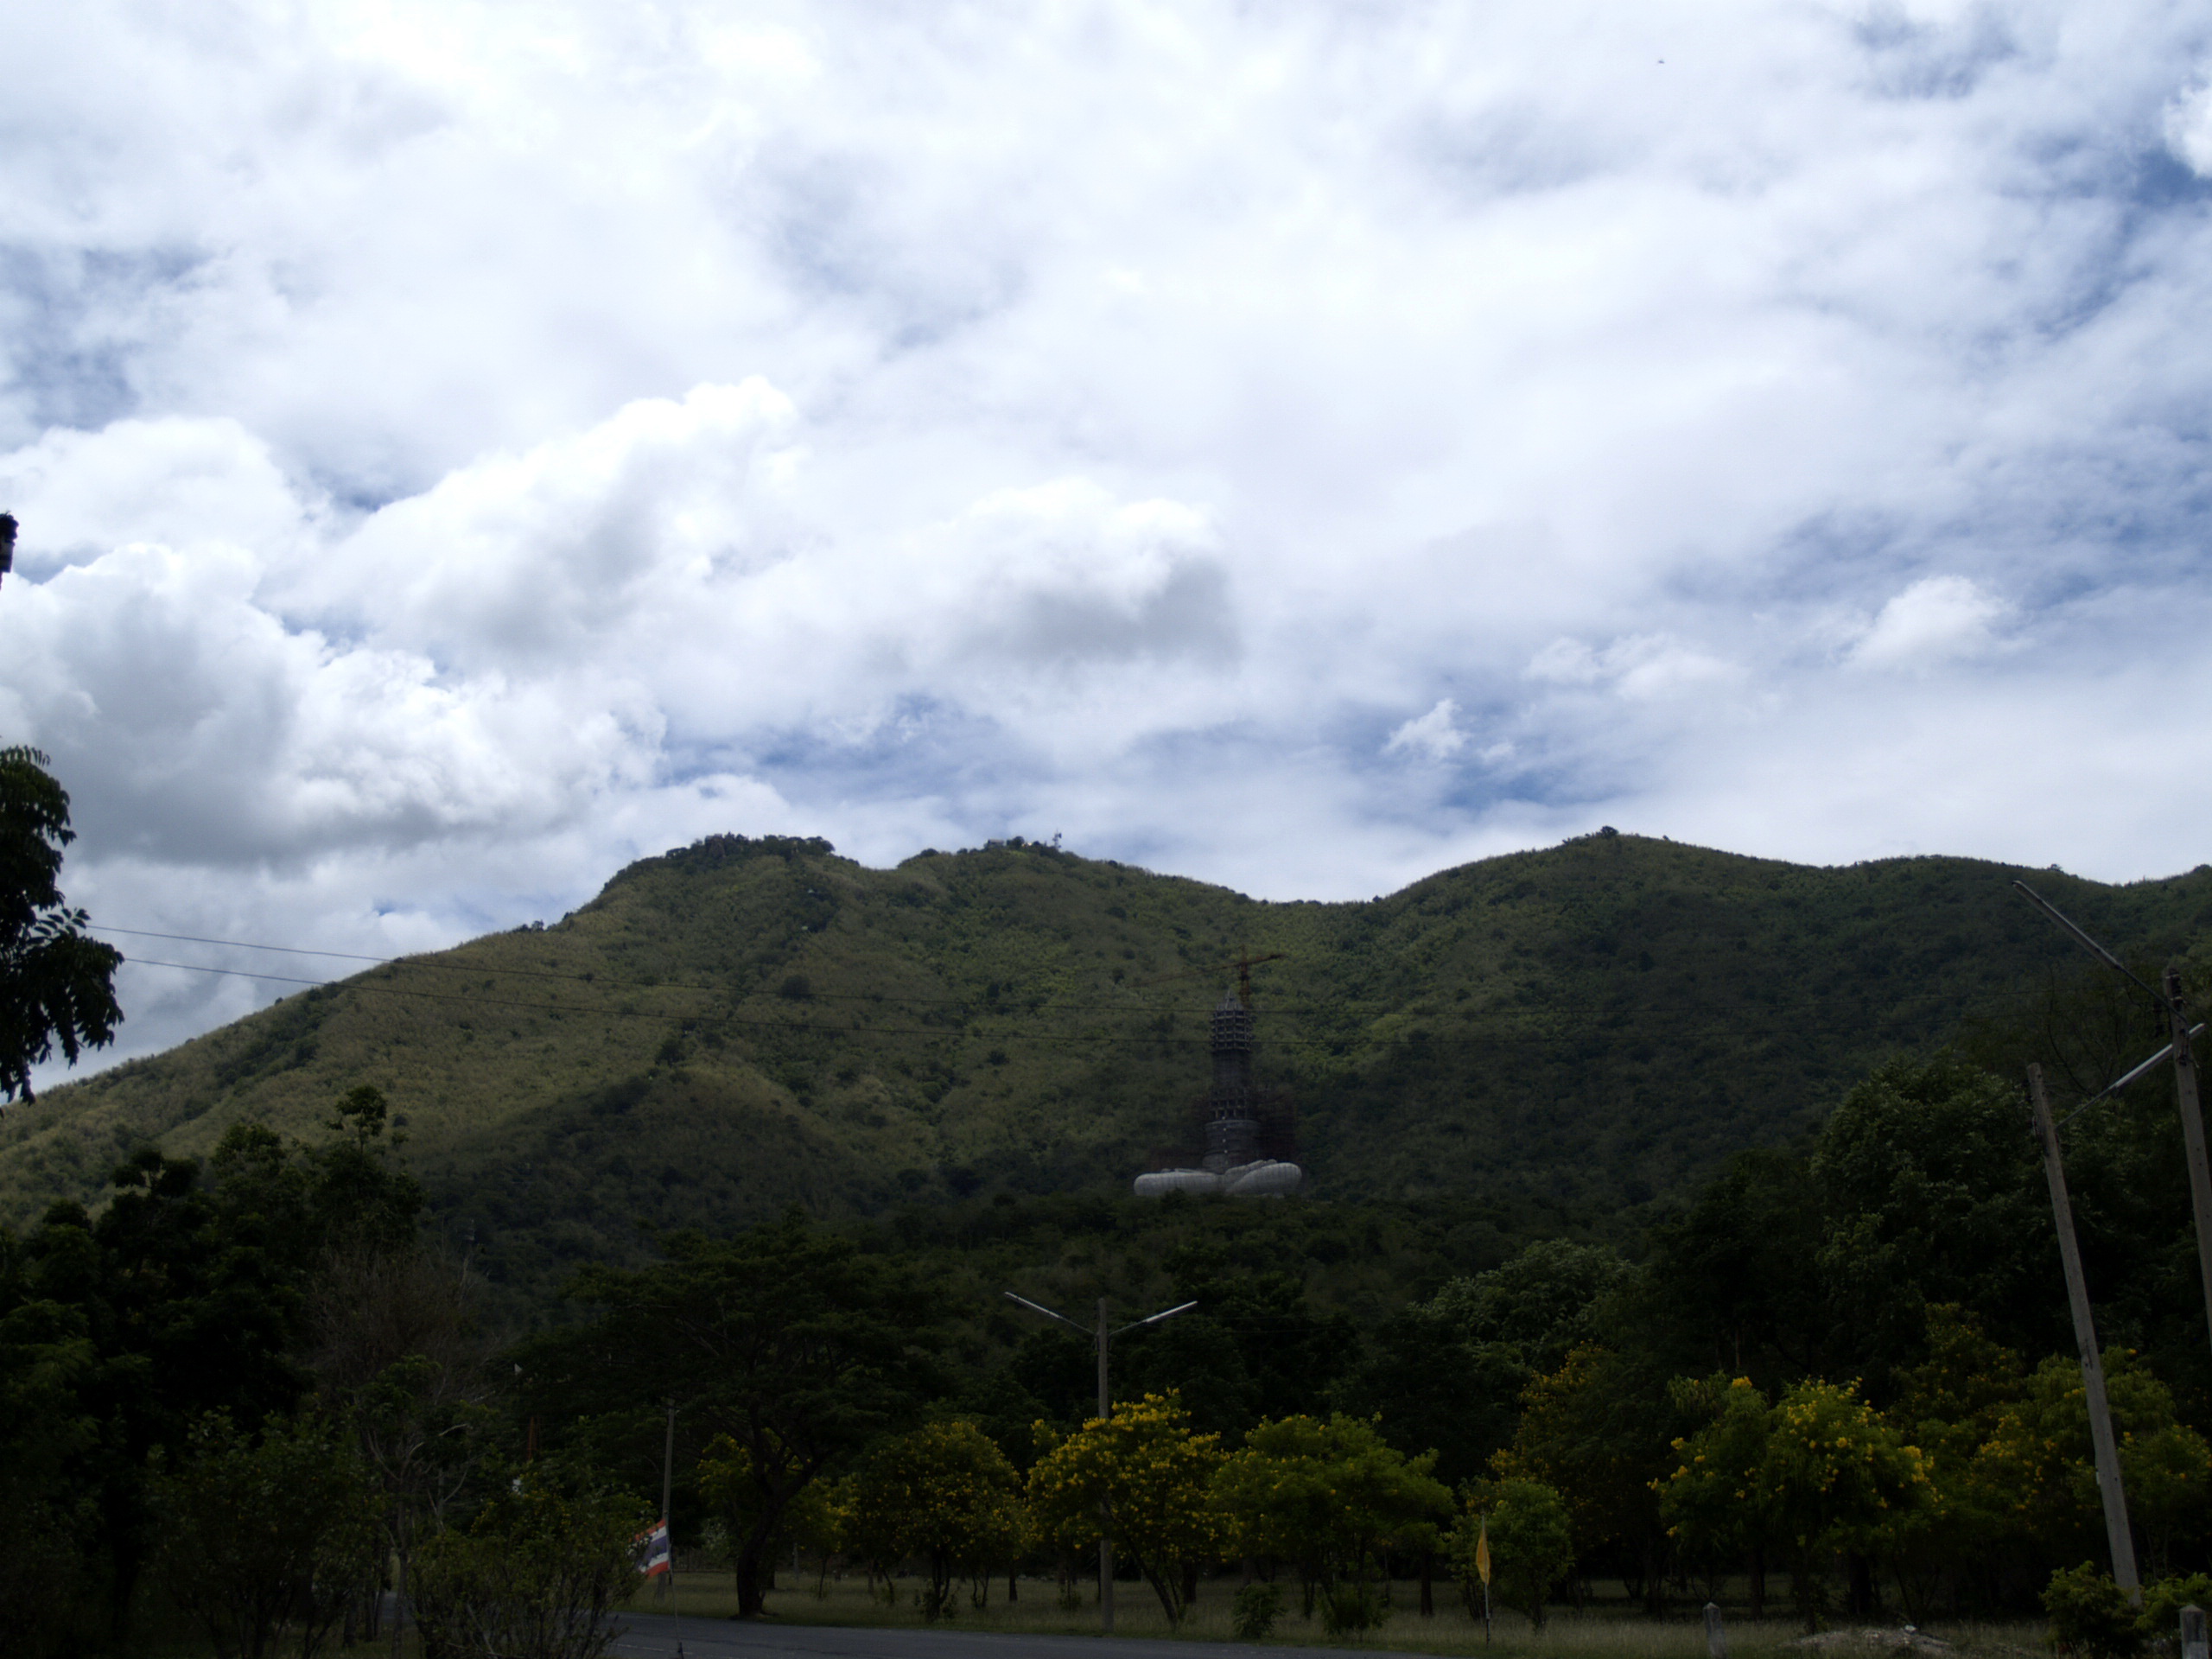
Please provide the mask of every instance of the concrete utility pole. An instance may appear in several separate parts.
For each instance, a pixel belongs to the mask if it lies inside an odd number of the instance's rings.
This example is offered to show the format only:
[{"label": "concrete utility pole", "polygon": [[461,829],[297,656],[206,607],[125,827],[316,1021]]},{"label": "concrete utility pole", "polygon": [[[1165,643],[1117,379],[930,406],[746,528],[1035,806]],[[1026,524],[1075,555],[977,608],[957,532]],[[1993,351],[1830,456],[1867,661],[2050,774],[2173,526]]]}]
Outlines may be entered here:
[{"label": "concrete utility pole", "polygon": [[2205,1139],[2201,1114],[2191,1032],[2187,1021],[2178,971],[2170,967],[2163,977],[2163,987],[2177,1098],[2188,1162],[2202,1284],[2206,1305],[2209,1333],[2212,1333],[2212,1169],[2208,1169]]},{"label": "concrete utility pole", "polygon": [[[1103,1297],[1097,1300],[1095,1330],[1091,1331],[1061,1314],[1007,1290],[1004,1294],[1021,1306],[1093,1338],[1096,1345],[1097,1418],[1101,1421],[1110,1421],[1109,1354],[1111,1338],[1155,1324],[1198,1306],[1195,1300],[1160,1312],[1114,1331],[1108,1329],[1108,1301]],[[1098,1562],[1102,1634],[1111,1635],[1114,1630],[1114,1560],[1111,1539],[1111,1513],[1108,1500],[1102,1497]]]},{"label": "concrete utility pole", "polygon": [[2130,1526],[2101,1358],[2075,1232],[2056,1129],[2049,1106],[2040,1065],[2030,1065],[2027,1075],[2036,1134],[2043,1150],[2074,1328],[2080,1353],[2099,1488],[2115,1580],[2133,1604],[2140,1605],[2140,1591]]},{"label": "concrete utility pole", "polygon": [[2175,1067],[2178,1112],[2183,1134],[2202,1284],[2206,1307],[2208,1339],[2212,1341],[2212,1169],[2209,1169],[2192,1051],[2193,1039],[2205,1028],[2188,1025],[2178,972],[2170,967],[2164,974],[2162,991],[2149,987],[2114,955],[2020,880],[2012,885],[2094,956],[2152,997],[2169,1030],[2169,1045],[2076,1108],[2068,1120],[2127,1087],[2171,1055]]}]

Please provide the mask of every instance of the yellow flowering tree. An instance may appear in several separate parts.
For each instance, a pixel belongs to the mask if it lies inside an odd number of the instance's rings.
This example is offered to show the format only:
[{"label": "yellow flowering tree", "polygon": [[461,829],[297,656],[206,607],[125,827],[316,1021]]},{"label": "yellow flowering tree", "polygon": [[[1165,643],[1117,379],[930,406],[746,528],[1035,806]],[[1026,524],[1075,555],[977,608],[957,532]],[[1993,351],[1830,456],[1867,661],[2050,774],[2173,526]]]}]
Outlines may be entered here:
[{"label": "yellow flowering tree", "polygon": [[1219,1515],[1210,1502],[1210,1479],[1222,1459],[1217,1435],[1195,1433],[1177,1395],[1147,1395],[1108,1419],[1094,1419],[1055,1444],[1046,1424],[1037,1425],[1039,1444],[1047,1447],[1031,1471],[1027,1491],[1030,1513],[1037,1535],[1070,1551],[1096,1544],[1103,1525],[1118,1554],[1134,1561],[1159,1599],[1172,1626],[1179,1624],[1187,1608],[1184,1568],[1218,1556],[1223,1539]]},{"label": "yellow flowering tree", "polygon": [[[2018,1397],[2005,1407],[1976,1461],[1979,1474],[2012,1518],[2024,1541],[2053,1564],[2103,1554],[2104,1540],[2082,1376],[2076,1361],[2055,1355],[2037,1367]],[[2141,1548],[2154,1574],[2164,1573],[2184,1548],[2203,1539],[2208,1492],[2212,1492],[2212,1448],[2199,1432],[2177,1421],[2171,1394],[2133,1354],[2114,1349],[2105,1353],[2108,1397],[2118,1437],[2123,1480]]]},{"label": "yellow flowering tree", "polygon": [[913,1556],[925,1562],[929,1576],[920,1599],[925,1617],[932,1622],[950,1613],[956,1574],[978,1578],[1020,1554],[1025,1524],[1016,1472],[1000,1448],[970,1422],[943,1421],[877,1443],[861,1460],[841,1495],[844,1532],[872,1559],[886,1562]]},{"label": "yellow flowering tree", "polygon": [[[1243,1448],[1228,1458],[1213,1478],[1213,1495],[1231,1553],[1287,1560],[1298,1568],[1309,1618],[1316,1587],[1332,1592],[1344,1585],[1360,1612],[1366,1612],[1366,1587],[1379,1570],[1381,1551],[1396,1543],[1414,1543],[1416,1532],[1432,1539],[1437,1521],[1451,1516],[1452,1494],[1431,1475],[1436,1452],[1410,1458],[1382,1441],[1376,1423],[1337,1414],[1325,1421],[1301,1414],[1262,1423],[1248,1433]],[[1334,1621],[1351,1630],[1359,1619]]]},{"label": "yellow flowering tree", "polygon": [[1755,1491],[1757,1501],[1790,1555],[1799,1612],[1808,1634],[1817,1627],[1819,1565],[1838,1550],[1884,1553],[1932,1492],[1926,1458],[1858,1395],[1856,1383],[1836,1384],[1810,1378],[1786,1389],[1770,1413],[1768,1435]]},{"label": "yellow flowering tree", "polygon": [[1713,1565],[1764,1546],[1774,1527],[1762,1480],[1772,1424],[1771,1404],[1747,1377],[1723,1382],[1717,1377],[1694,1384],[1678,1380],[1675,1394],[1686,1404],[1694,1401],[1710,1409],[1712,1421],[1694,1434],[1672,1442],[1678,1465],[1670,1476],[1655,1484],[1667,1530],[1689,1558]]},{"label": "yellow flowering tree", "polygon": [[1923,1624],[1934,1611],[1944,1573],[1964,1576],[2002,1551],[2016,1554],[2026,1541],[2005,1494],[1994,1481],[1995,1466],[1986,1450],[2022,1396],[2027,1372],[2018,1354],[1987,1337],[1972,1314],[1956,1305],[1932,1304],[1925,1310],[1926,1358],[1896,1373],[1897,1395],[1886,1414],[1924,1452],[1931,1484],[1930,1498],[1901,1520],[1891,1560],[1910,1614]]}]

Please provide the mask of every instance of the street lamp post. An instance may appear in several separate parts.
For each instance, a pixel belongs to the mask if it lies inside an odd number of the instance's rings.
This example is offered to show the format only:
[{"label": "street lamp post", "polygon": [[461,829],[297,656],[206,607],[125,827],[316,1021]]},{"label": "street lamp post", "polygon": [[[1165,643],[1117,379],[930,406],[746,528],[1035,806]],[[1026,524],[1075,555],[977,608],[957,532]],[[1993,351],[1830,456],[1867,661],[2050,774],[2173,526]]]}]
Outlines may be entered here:
[{"label": "street lamp post", "polygon": [[[1109,1354],[1111,1338],[1157,1323],[1198,1306],[1195,1300],[1166,1309],[1109,1332],[1106,1298],[1097,1300],[1095,1330],[1087,1331],[1081,1324],[1008,1290],[1002,1294],[1023,1306],[1093,1338],[1096,1354],[1096,1401],[1098,1419],[1104,1421],[1110,1419]],[[1102,1633],[1110,1635],[1114,1629],[1114,1565],[1110,1531],[1111,1511],[1105,1500],[1102,1498],[1101,1530],[1098,1562]]]}]

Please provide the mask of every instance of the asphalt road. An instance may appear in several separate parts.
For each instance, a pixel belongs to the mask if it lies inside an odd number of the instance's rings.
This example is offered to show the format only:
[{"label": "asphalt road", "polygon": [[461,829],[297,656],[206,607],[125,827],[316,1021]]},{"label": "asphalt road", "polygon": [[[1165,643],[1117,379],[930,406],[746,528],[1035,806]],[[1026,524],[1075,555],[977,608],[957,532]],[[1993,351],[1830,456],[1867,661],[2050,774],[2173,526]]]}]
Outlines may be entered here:
[{"label": "asphalt road", "polygon": [[[1157,1640],[803,1625],[690,1617],[635,1615],[611,1651],[627,1659],[673,1659],[681,1651],[683,1659],[785,1659],[788,1656],[808,1656],[828,1659],[1281,1659],[1285,1649],[1240,1644],[1193,1643]],[[1301,1647],[1294,1650],[1300,1659],[1375,1659],[1375,1651]]]}]

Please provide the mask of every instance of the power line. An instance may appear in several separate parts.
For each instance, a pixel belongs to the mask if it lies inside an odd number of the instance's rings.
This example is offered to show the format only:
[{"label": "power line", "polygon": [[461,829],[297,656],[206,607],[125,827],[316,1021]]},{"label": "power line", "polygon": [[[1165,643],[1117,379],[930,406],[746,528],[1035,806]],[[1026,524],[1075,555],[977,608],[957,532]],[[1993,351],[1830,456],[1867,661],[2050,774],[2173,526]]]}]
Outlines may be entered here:
[{"label": "power line", "polygon": [[[87,931],[293,955],[335,958],[388,966],[402,963],[437,970],[474,973],[487,972],[518,976],[542,977],[596,982],[596,975],[564,973],[553,970],[508,968],[488,969],[479,965],[440,962],[429,953],[395,957],[169,933],[87,923]],[[280,979],[280,976],[251,976]],[[188,967],[191,964],[156,964]]]}]

